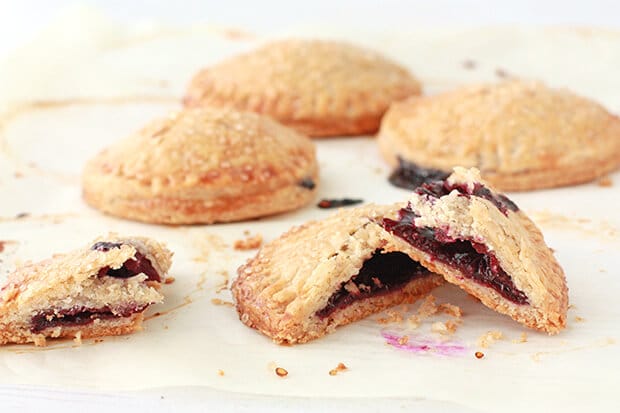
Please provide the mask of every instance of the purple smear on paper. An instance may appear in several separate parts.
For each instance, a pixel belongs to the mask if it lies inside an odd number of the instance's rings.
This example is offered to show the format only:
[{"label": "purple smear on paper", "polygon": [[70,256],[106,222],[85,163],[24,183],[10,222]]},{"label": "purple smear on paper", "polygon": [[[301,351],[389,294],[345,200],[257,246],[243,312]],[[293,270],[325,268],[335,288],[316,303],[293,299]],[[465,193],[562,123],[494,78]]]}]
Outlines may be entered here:
[{"label": "purple smear on paper", "polygon": [[456,356],[465,354],[467,347],[461,344],[452,342],[441,342],[425,339],[409,339],[405,344],[402,340],[403,336],[400,336],[395,333],[387,332],[381,332],[382,336],[386,339],[387,344],[399,349],[420,354],[435,354],[447,356]]}]

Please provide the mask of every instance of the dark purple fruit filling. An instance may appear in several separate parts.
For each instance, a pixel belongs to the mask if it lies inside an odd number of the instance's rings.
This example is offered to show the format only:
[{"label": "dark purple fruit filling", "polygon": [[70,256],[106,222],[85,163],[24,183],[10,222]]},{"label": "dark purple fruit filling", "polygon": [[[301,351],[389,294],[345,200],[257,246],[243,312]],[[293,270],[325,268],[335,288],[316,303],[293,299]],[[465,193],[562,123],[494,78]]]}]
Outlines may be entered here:
[{"label": "dark purple fruit filling", "polygon": [[398,157],[399,166],[393,171],[389,178],[389,182],[394,186],[407,189],[416,189],[422,184],[446,179],[451,173],[436,169],[420,167],[416,164],[405,160],[400,157]]},{"label": "dark purple fruit filling", "polygon": [[316,185],[313,179],[308,177],[306,177],[299,181],[298,185],[302,187],[307,189],[312,190],[316,187]]},{"label": "dark purple fruit filling", "polygon": [[364,200],[360,199],[340,198],[342,199],[322,199],[317,205],[319,208],[324,209],[338,208],[341,207],[354,205],[362,203]]},{"label": "dark purple fruit filling", "polygon": [[406,241],[412,246],[421,250],[430,255],[432,259],[443,263],[461,272],[463,276],[493,289],[507,299],[517,304],[527,304],[528,300],[525,294],[514,285],[510,276],[504,271],[496,257],[485,245],[469,240],[454,239],[448,236],[444,230],[425,227],[416,227],[414,220],[417,216],[410,208],[400,209],[399,220],[384,219],[382,224],[385,229]]},{"label": "dark purple fruit filling", "polygon": [[97,242],[91,246],[91,250],[95,250],[98,251],[107,252],[112,249],[119,248],[123,245],[122,243],[104,242]]},{"label": "dark purple fruit filling", "polygon": [[113,312],[109,307],[105,307],[96,309],[81,307],[75,307],[71,309],[59,311],[50,311],[38,313],[31,320],[31,332],[35,333],[39,333],[48,328],[80,326],[89,324],[93,322],[97,319],[111,319],[115,318],[128,317],[133,314],[143,311],[147,306],[137,306],[129,306],[117,312]]},{"label": "dark purple fruit filling", "polygon": [[150,281],[162,282],[160,276],[151,263],[142,253],[136,252],[135,257],[125,261],[121,267],[117,269],[112,269],[107,266],[100,269],[98,275],[99,277],[108,276],[118,278],[129,278],[139,274],[144,273]]},{"label": "dark purple fruit filling", "polygon": [[492,203],[505,215],[507,215],[508,209],[515,212],[519,210],[518,206],[506,196],[502,194],[494,194],[486,187],[480,183],[474,183],[473,190],[463,183],[451,184],[444,180],[424,184],[414,190],[416,194],[423,195],[427,195],[435,198],[439,198],[450,193],[454,190],[456,190],[462,195],[467,197],[474,196],[488,200]]},{"label": "dark purple fruit filling", "polygon": [[402,287],[410,281],[431,274],[425,268],[405,254],[400,252],[381,253],[381,250],[376,250],[370,259],[366,260],[357,275],[353,276],[349,282],[343,284],[329,299],[327,305],[315,314],[321,319],[329,316],[335,311],[346,307],[355,301],[374,296],[381,295]]}]

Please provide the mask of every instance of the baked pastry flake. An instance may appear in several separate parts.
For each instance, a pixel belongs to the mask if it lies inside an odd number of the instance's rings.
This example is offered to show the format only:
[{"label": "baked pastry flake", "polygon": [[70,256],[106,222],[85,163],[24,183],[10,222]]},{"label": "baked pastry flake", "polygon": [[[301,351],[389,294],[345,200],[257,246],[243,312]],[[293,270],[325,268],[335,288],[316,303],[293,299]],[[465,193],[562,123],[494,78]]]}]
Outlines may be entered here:
[{"label": "baked pastry flake", "polygon": [[160,286],[171,265],[171,253],[161,244],[146,238],[129,238],[110,236],[97,240],[87,247],[34,264],[29,264],[13,272],[0,290],[0,344],[17,343],[32,343],[43,346],[48,338],[78,337],[84,338],[126,334],[140,330],[144,312],[150,305],[162,302],[163,296],[160,291]]},{"label": "baked pastry flake", "polygon": [[378,144],[385,159],[397,169],[391,179],[395,185],[413,189],[429,174],[431,179],[446,178],[454,166],[475,167],[480,170],[483,178],[499,189],[506,191],[519,191],[578,184],[596,179],[620,167],[620,119],[598,104],[563,89],[551,89],[538,81],[510,80],[495,84],[463,87],[437,96],[415,97],[393,104],[384,116],[378,136]]},{"label": "baked pastry flake", "polygon": [[413,248],[412,257],[426,268],[443,276],[449,282],[455,284],[476,297],[488,307],[511,317],[526,326],[553,334],[558,332],[565,327],[568,302],[568,292],[564,272],[545,243],[543,236],[536,226],[510,199],[494,190],[483,181],[476,169],[455,168],[454,172],[446,180],[425,184],[415,190],[408,205],[401,209],[396,219],[386,217],[383,221],[383,227]]},{"label": "baked pastry flake", "polygon": [[87,163],[82,178],[84,199],[91,205],[107,213],[125,218],[153,223],[176,224],[190,224],[238,221],[294,210],[312,201],[318,182],[318,167],[314,145],[309,138],[260,115],[219,108],[195,108],[173,113],[166,118],[156,120],[133,135],[107,148]]},{"label": "baked pastry flake", "polygon": [[190,107],[209,105],[229,107],[263,113],[312,137],[355,135],[374,133],[378,128],[382,116],[392,102],[420,93],[420,83],[403,68],[374,52],[345,43],[320,40],[289,39],[270,43],[254,51],[231,58],[199,72],[190,83],[184,101]]},{"label": "baked pastry flake", "polygon": [[336,327],[350,323],[397,304],[414,301],[442,283],[441,277],[428,271],[408,256],[410,248],[407,244],[396,246],[393,241],[395,237],[383,230],[376,219],[399,210],[394,207],[381,207],[372,205],[349,210],[344,210],[322,221],[314,221],[292,229],[274,241],[262,247],[258,254],[238,269],[238,276],[231,288],[241,321],[270,337],[277,343],[303,343],[332,332]]}]

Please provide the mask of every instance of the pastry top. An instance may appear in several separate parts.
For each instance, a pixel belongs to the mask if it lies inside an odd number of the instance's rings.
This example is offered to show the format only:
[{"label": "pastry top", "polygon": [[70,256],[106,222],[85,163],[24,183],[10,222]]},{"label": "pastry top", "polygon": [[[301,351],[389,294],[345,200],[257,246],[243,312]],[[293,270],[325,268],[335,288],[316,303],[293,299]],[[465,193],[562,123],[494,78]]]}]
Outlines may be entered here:
[{"label": "pastry top", "polygon": [[367,205],[362,207],[340,211],[324,220],[309,222],[291,229],[280,237],[262,247],[259,252],[238,270],[239,275],[232,288],[237,298],[246,298],[253,301],[255,307],[267,307],[267,312],[273,314],[294,314],[301,319],[309,317],[325,306],[330,296],[344,283],[358,273],[364,262],[372,256],[376,249],[382,249],[387,252],[394,250],[391,246],[391,236],[374,221],[384,216],[392,216],[404,205],[392,206]]},{"label": "pastry top", "polygon": [[453,166],[477,167],[484,173],[508,174],[538,170],[573,168],[577,174],[587,164],[610,160],[620,166],[620,119],[595,102],[562,89],[552,89],[537,81],[511,80],[496,84],[463,87],[437,96],[415,97],[393,104],[382,121],[380,137],[389,141],[396,154],[418,165],[450,171]]},{"label": "pastry top", "polygon": [[148,198],[164,193],[169,197],[194,198],[206,199],[264,192],[295,184],[307,177],[316,175],[317,169],[314,144],[306,137],[265,117],[256,114],[218,108],[196,108],[172,113],[168,117],[156,120],[136,133],[104,150],[86,165],[85,177],[102,175],[120,179],[126,184],[126,191],[136,197]]},{"label": "pastry top", "polygon": [[[5,284],[0,290],[0,316],[9,315],[23,307],[41,309],[49,307],[50,303],[64,303],[78,306],[83,303],[71,303],[71,297],[81,296],[84,289],[92,287],[91,296],[99,294],[103,296],[116,297],[120,294],[126,295],[132,302],[141,301],[161,301],[161,295],[156,291],[158,282],[151,280],[147,283],[154,287],[145,291],[140,285],[149,279],[146,274],[140,273],[130,278],[98,277],[99,271],[104,268],[116,269],[121,268],[126,261],[134,259],[138,253],[146,257],[159,276],[163,278],[170,268],[172,253],[161,244],[147,238],[133,237],[129,238],[112,235],[99,238],[86,247],[64,254],[58,254],[49,259],[36,263],[28,264],[10,274]],[[109,243],[114,247],[96,249],[92,248],[98,243],[105,245]],[[135,296],[136,292],[145,296]]]},{"label": "pastry top", "polygon": [[[481,179],[479,172],[476,168],[466,169],[457,167],[446,181],[449,186],[462,188],[453,190],[438,198],[418,190],[412,196],[408,207],[419,216],[414,220],[417,227],[441,228],[450,238],[471,240],[484,245],[496,256],[501,266],[511,278],[515,286],[526,294],[531,305],[544,311],[548,314],[566,314],[568,303],[568,291],[564,274],[551,249],[546,245],[543,235],[533,222],[509,200],[497,192]],[[476,195],[476,189],[485,188],[484,197]]]},{"label": "pastry top", "polygon": [[420,92],[420,84],[405,69],[374,52],[348,44],[334,41],[290,39],[270,43],[254,51],[231,58],[199,72],[191,82],[184,102],[190,106],[209,103],[266,113],[281,121],[311,119],[321,116],[329,118],[357,118],[365,116],[369,113],[384,112],[391,102]]}]

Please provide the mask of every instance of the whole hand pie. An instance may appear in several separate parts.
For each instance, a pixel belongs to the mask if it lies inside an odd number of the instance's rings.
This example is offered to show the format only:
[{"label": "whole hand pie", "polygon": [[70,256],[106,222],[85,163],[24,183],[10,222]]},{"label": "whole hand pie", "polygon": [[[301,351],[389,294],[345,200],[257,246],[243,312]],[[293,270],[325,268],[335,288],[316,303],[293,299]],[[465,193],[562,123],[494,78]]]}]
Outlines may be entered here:
[{"label": "whole hand pie", "polygon": [[411,249],[404,242],[396,248],[394,237],[380,226],[377,219],[391,211],[396,212],[399,208],[370,206],[340,212],[328,219],[296,227],[262,248],[257,255],[237,270],[239,275],[231,287],[241,321],[247,325],[257,329],[278,343],[303,343],[331,332],[338,326],[350,323],[394,305],[407,302],[412,302],[443,282],[441,277],[426,270],[408,255]]},{"label": "whole hand pie", "polygon": [[145,238],[122,238],[111,236],[97,240],[87,247],[34,264],[26,265],[10,275],[6,283],[0,290],[0,344],[33,342],[37,345],[45,345],[46,338],[79,337],[83,338],[127,334],[140,330],[144,312],[150,305],[162,302],[163,296],[159,291],[161,283],[170,267],[172,254],[163,245]]},{"label": "whole hand pie", "polygon": [[541,83],[532,81],[510,80],[499,84],[465,87],[438,96],[416,97],[393,104],[384,117],[378,136],[378,143],[385,158],[398,168],[390,179],[394,184],[412,189],[428,179],[446,179],[453,166],[475,167],[479,169],[484,179],[503,190],[518,191],[577,184],[592,180],[618,168],[620,164],[620,119],[596,103],[563,90],[550,89]]},{"label": "whole hand pie", "polygon": [[237,221],[274,214],[299,208],[313,199],[318,181],[318,168],[314,145],[308,138],[265,117],[255,114],[215,108],[196,108],[173,113],[167,118],[156,120],[135,134],[107,148],[87,163],[83,175],[83,197],[89,204],[107,213],[125,218],[154,223],[177,224],[207,223]]},{"label": "whole hand pie", "polygon": [[544,241],[542,234],[531,220],[508,198],[496,192],[484,183],[476,169],[455,168],[455,172],[445,180],[424,184],[415,190],[407,207],[401,209],[396,219],[387,216],[382,222],[383,227],[413,249],[412,257],[426,268],[442,275],[449,282],[455,284],[476,297],[487,306],[529,327],[553,334],[565,327],[568,302],[568,291],[563,271]]},{"label": "whole hand pie", "polygon": [[344,43],[315,40],[284,40],[268,44],[257,50],[227,60],[199,72],[190,83],[184,101],[187,106],[215,105],[247,110],[265,114],[308,135],[316,137],[374,133],[378,128],[382,116],[392,102],[420,93],[420,83],[403,68],[376,53]]}]

